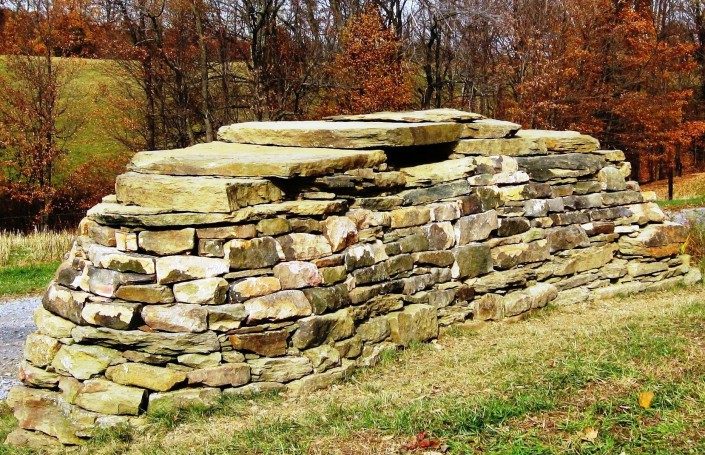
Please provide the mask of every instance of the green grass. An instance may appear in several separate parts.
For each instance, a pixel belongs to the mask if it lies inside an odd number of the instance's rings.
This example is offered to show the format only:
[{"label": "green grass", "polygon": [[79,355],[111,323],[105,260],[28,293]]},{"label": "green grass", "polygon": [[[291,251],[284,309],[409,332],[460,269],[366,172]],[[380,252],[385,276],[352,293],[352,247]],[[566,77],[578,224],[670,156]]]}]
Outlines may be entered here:
[{"label": "green grass", "polygon": [[[558,309],[516,324],[494,324],[480,331],[455,329],[441,341],[441,350],[425,344],[385,358],[381,368],[359,374],[339,389],[296,400],[275,396],[224,399],[215,409],[198,408],[151,417],[147,429],[132,431],[123,427],[101,432],[98,438],[77,452],[83,454],[260,454],[397,453],[422,430],[441,442],[453,454],[481,453],[496,454],[700,454],[705,450],[705,425],[701,407],[705,396],[705,305],[697,291],[682,290],[633,297],[622,301],[601,302],[599,307]],[[640,407],[637,399],[640,391],[652,391],[656,395],[650,409]],[[16,453],[0,445],[0,453]],[[597,432],[594,438],[584,437],[592,430]]]},{"label": "green grass", "polygon": [[705,196],[695,196],[693,197],[689,197],[677,199],[669,200],[661,200],[657,201],[658,205],[662,208],[670,210],[676,210],[694,207],[705,207]]},{"label": "green grass", "polygon": [[44,290],[53,276],[60,262],[52,262],[45,264],[0,268],[0,298],[19,296],[38,293]]}]

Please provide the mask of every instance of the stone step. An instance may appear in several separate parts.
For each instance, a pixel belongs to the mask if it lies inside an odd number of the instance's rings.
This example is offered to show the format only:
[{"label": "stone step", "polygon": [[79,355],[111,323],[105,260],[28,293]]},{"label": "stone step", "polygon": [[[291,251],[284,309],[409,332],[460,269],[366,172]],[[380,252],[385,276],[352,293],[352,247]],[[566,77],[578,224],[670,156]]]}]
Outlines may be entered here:
[{"label": "stone step", "polygon": [[135,155],[128,166],[131,171],[142,173],[184,176],[268,177],[290,178],[296,176],[307,177],[328,175],[353,169],[372,168],[386,162],[385,153],[379,150],[347,150],[323,148],[280,147],[222,142],[212,142],[181,149],[140,152]]},{"label": "stone step", "polygon": [[406,147],[447,143],[458,141],[464,126],[456,123],[418,123],[368,122],[292,121],[282,121],[280,122],[247,122],[221,127],[218,133],[219,140],[229,142],[266,145],[324,148],[364,149]]}]

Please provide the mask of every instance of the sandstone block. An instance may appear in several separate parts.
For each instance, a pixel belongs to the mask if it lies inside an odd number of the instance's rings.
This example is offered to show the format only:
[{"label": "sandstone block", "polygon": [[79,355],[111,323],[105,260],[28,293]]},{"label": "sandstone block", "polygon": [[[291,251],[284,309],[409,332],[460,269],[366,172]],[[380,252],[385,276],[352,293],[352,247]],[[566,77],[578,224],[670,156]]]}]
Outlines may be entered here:
[{"label": "sandstone block", "polygon": [[63,374],[67,374],[73,377],[81,380],[85,380],[102,373],[114,362],[124,361],[121,357],[120,352],[116,350],[99,346],[74,344],[72,345],[63,345],[53,360],[51,364],[55,371]]},{"label": "sandstone block", "polygon": [[390,314],[388,317],[390,328],[390,335],[392,342],[404,346],[408,346],[411,342],[418,341],[426,341],[438,336],[438,325],[436,312],[435,308],[428,305],[418,304],[407,305],[402,311]]},{"label": "sandstone block", "polygon": [[282,289],[281,283],[278,278],[274,277],[262,276],[264,277],[252,277],[237,281],[232,283],[230,287],[230,300],[233,302],[243,302],[249,299],[271,294]]},{"label": "sandstone block", "polygon": [[143,231],[139,233],[138,240],[139,248],[150,253],[164,256],[180,254],[189,252],[193,250],[195,246],[195,229],[191,228],[187,228],[179,230],[151,231]]},{"label": "sandstone block", "polygon": [[291,261],[278,264],[273,269],[274,274],[281,284],[282,289],[298,289],[317,286],[322,283],[322,278],[317,267],[313,263],[300,261]]},{"label": "sandstone block", "polygon": [[380,112],[364,114],[334,116],[326,118],[328,120],[338,121],[373,122],[399,122],[404,123],[443,122],[464,123],[477,121],[485,117],[476,113],[447,108],[430,109],[413,111],[387,112]]},{"label": "sandstone block", "polygon": [[229,264],[226,260],[213,258],[207,258],[195,256],[168,256],[156,259],[157,280],[159,284],[167,284],[198,279],[216,277],[228,273],[230,268]]},{"label": "sandstone block", "polygon": [[177,211],[204,213],[228,213],[249,206],[280,201],[283,193],[268,180],[179,176],[141,174],[129,172],[116,177],[116,194],[119,202],[125,204],[134,204],[139,206]]},{"label": "sandstone block", "polygon": [[225,279],[216,277],[214,278],[206,278],[197,280],[178,283],[174,285],[173,290],[174,295],[177,302],[207,305],[219,305],[224,303],[226,299],[229,287],[229,283]]},{"label": "sandstone block", "polygon": [[143,408],[147,395],[146,391],[138,388],[121,385],[102,379],[92,379],[83,383],[75,400],[76,405],[93,412],[112,415],[138,415]]},{"label": "sandstone block", "polygon": [[215,405],[221,395],[221,391],[216,388],[188,388],[174,391],[161,393],[154,393],[150,394],[147,409],[147,414],[153,414],[191,407],[198,406],[206,407]]},{"label": "sandstone block", "polygon": [[299,325],[299,329],[295,332],[291,340],[292,345],[299,349],[305,349],[318,346],[328,341],[337,341],[352,336],[354,332],[355,328],[354,322],[348,310],[344,309],[333,313],[317,316],[312,316],[298,321]]},{"label": "sandstone block", "polygon": [[32,333],[26,337],[24,348],[24,358],[36,366],[41,367],[45,367],[51,364],[56,355],[59,351],[62,345],[58,340],[49,336],[36,333]]},{"label": "sandstone block", "polygon": [[328,287],[315,287],[302,290],[310,303],[314,314],[321,314],[331,310],[336,310],[351,305],[351,301],[348,289],[345,284]]},{"label": "sandstone block", "polygon": [[664,224],[646,226],[635,238],[627,237],[621,237],[619,241],[619,249],[622,254],[653,257],[664,257],[679,254],[681,245],[687,238],[687,227],[670,222]]},{"label": "sandstone block", "polygon": [[545,146],[548,151],[559,152],[574,151],[582,153],[589,153],[593,152],[599,148],[599,143],[595,138],[572,131],[561,131],[539,130],[528,129],[518,131],[516,136],[526,139],[541,141]]},{"label": "sandstone block", "polygon": [[139,363],[126,363],[108,368],[105,373],[107,379],[121,385],[132,386],[159,392],[166,392],[186,381],[186,373],[169,368],[165,368]]},{"label": "sandstone block", "polygon": [[280,121],[278,122],[247,122],[221,127],[218,132],[219,139],[229,142],[252,144],[305,147],[356,149],[369,149],[383,147],[403,147],[455,142],[461,134],[462,126],[455,123],[404,123],[364,122]]},{"label": "sandstone block", "polygon": [[283,251],[285,259],[293,262],[293,260],[306,261],[323,257],[328,256],[332,254],[332,248],[324,236],[306,233],[293,233],[278,238],[279,243]]},{"label": "sandstone block", "polygon": [[455,262],[452,268],[453,277],[461,279],[470,278],[485,274],[492,270],[492,259],[489,246],[481,244],[471,244],[455,248],[453,251],[455,258]]},{"label": "sandstone block", "polygon": [[171,288],[167,286],[155,284],[148,284],[144,285],[121,285],[115,293],[115,297],[123,300],[148,304],[164,304],[173,303],[175,299]]},{"label": "sandstone block", "polygon": [[239,328],[244,320],[247,319],[247,313],[244,304],[229,304],[227,305],[222,305],[212,306],[208,308],[208,326],[211,331],[224,332]]},{"label": "sandstone block", "polygon": [[384,316],[373,318],[362,324],[358,327],[356,332],[364,342],[377,343],[386,339],[390,334],[390,326],[388,318]]},{"label": "sandstone block", "polygon": [[468,243],[488,238],[492,231],[496,230],[499,226],[498,222],[497,213],[494,209],[486,212],[474,215],[470,215],[459,218],[455,225],[455,231],[456,243],[459,245],[467,245]]},{"label": "sandstone block", "polygon": [[544,143],[530,138],[515,137],[506,139],[463,139],[458,142],[453,151],[458,154],[463,155],[504,156],[516,156],[533,155],[546,153],[546,147]]},{"label": "sandstone block", "polygon": [[208,329],[208,310],[204,307],[199,305],[183,304],[176,304],[174,305],[155,305],[145,306],[142,310],[141,314],[144,321],[150,328],[160,331],[197,333],[204,332]]},{"label": "sandstone block", "polygon": [[82,316],[84,320],[90,324],[120,330],[126,330],[136,325],[138,320],[139,306],[133,303],[115,301],[111,303],[86,303],[82,311]]},{"label": "sandstone block", "polygon": [[341,357],[339,351],[333,347],[328,345],[325,345],[310,349],[304,352],[304,356],[309,359],[316,373],[320,373],[340,365],[341,361]]},{"label": "sandstone block", "polygon": [[230,265],[233,269],[253,269],[270,267],[283,259],[284,254],[278,242],[273,237],[263,237],[250,240],[242,240],[238,239],[228,242],[224,247],[225,257],[229,259]]},{"label": "sandstone block", "polygon": [[106,346],[120,347],[129,346],[133,349],[159,355],[178,355],[188,353],[198,353],[205,354],[217,351],[221,348],[217,335],[211,332],[197,334],[191,333],[154,333],[139,331],[122,331],[105,328],[78,326],[72,330],[72,336],[76,342],[96,344]]},{"label": "sandstone block", "polygon": [[39,333],[56,339],[65,338],[70,338],[72,329],[77,325],[72,322],[60,317],[56,316],[42,307],[35,309],[33,317],[34,322],[38,329]]},{"label": "sandstone block", "polygon": [[491,119],[481,119],[473,122],[463,124],[464,128],[462,134],[462,138],[491,139],[507,138],[515,135],[515,133],[521,129],[521,125],[506,121]]},{"label": "sandstone block", "polygon": [[132,273],[126,273],[89,266],[88,270],[89,286],[91,293],[106,297],[114,297],[119,287],[128,284],[133,284],[148,283],[154,281],[154,275],[147,275]]},{"label": "sandstone block", "polygon": [[190,371],[187,375],[189,385],[202,385],[214,387],[235,386],[244,385],[250,381],[250,366],[245,363],[230,363],[220,366]]},{"label": "sandstone block", "polygon": [[347,217],[332,216],[323,221],[323,233],[326,238],[332,247],[332,252],[338,252],[355,243],[358,238],[358,232],[357,227],[353,221]]},{"label": "sandstone block", "polygon": [[427,238],[428,238],[429,248],[433,250],[445,250],[451,248],[455,243],[455,232],[453,226],[450,222],[439,222],[435,223],[432,223],[423,227],[423,231]]},{"label": "sandstone block", "polygon": [[517,158],[520,168],[528,173],[532,180],[543,182],[556,178],[577,177],[592,175],[596,173],[606,165],[604,159],[596,155],[576,153],[566,153],[541,156],[523,157]]},{"label": "sandstone block", "polygon": [[304,293],[298,290],[286,290],[265,296],[252,299],[245,302],[245,307],[249,322],[255,322],[269,320],[276,321],[299,317],[307,316],[311,314],[312,310],[311,306]]},{"label": "sandstone block", "polygon": [[222,354],[220,352],[217,352],[206,355],[200,354],[185,354],[178,356],[177,361],[181,364],[195,369],[214,367],[220,365],[223,358]]},{"label": "sandstone block", "polygon": [[627,186],[626,183],[625,178],[617,168],[613,166],[608,166],[603,168],[598,172],[597,177],[598,181],[602,183],[604,187],[607,191],[621,191],[625,190]]},{"label": "sandstone block", "polygon": [[287,342],[289,334],[286,330],[280,330],[276,331],[270,331],[259,333],[247,333],[230,335],[229,340],[234,349],[241,351],[245,351],[268,357],[275,357],[285,355],[288,347]]},{"label": "sandstone block", "polygon": [[582,227],[575,225],[553,228],[546,230],[546,236],[551,254],[557,251],[572,249],[578,247],[584,247],[589,246],[589,239],[585,231]]},{"label": "sandstone block", "polygon": [[615,244],[608,244],[603,246],[591,247],[586,249],[573,251],[564,263],[556,265],[554,269],[554,274],[558,276],[568,275],[602,267],[611,261],[618,248]]},{"label": "sandstone block", "polygon": [[550,252],[547,240],[539,240],[533,242],[520,244],[500,246],[492,249],[491,254],[492,262],[495,267],[502,269],[509,269],[517,266],[523,264],[547,260],[550,256]]},{"label": "sandstone block", "polygon": [[309,360],[305,357],[283,357],[279,358],[265,358],[253,359],[248,362],[251,368],[253,379],[259,382],[272,382],[285,383],[302,377],[313,372],[313,368]]},{"label": "sandstone block", "polygon": [[430,221],[430,212],[428,208],[424,207],[404,207],[391,211],[391,228],[395,229],[426,224]]}]

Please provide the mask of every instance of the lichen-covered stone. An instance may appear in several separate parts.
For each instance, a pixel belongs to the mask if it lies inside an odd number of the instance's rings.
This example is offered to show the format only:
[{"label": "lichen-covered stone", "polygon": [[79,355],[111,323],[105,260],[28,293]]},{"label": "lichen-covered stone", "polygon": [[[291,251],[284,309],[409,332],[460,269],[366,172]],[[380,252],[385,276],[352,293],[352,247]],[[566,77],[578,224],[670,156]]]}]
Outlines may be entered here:
[{"label": "lichen-covered stone", "polygon": [[313,372],[313,368],[310,361],[305,357],[280,357],[276,358],[262,358],[250,360],[248,363],[250,365],[252,376],[259,382],[272,382],[285,383],[302,377]]},{"label": "lichen-covered stone", "polygon": [[167,284],[198,279],[215,277],[226,274],[230,269],[229,263],[222,259],[191,256],[167,256],[156,260],[157,283],[162,284]]},{"label": "lichen-covered stone", "polygon": [[330,244],[324,236],[306,233],[293,233],[278,238],[279,243],[283,251],[285,259],[293,262],[293,260],[306,261],[327,256],[332,254],[332,248]]},{"label": "lichen-covered stone", "polygon": [[208,328],[208,310],[204,307],[199,305],[183,304],[176,304],[172,305],[150,305],[143,308],[141,313],[143,321],[151,328],[159,331],[174,332],[183,332],[196,333],[205,332]]},{"label": "lichen-covered stone", "polygon": [[455,262],[452,268],[453,276],[460,279],[471,278],[487,273],[492,269],[492,257],[488,246],[481,244],[471,244],[455,248],[453,251],[455,258]]},{"label": "lichen-covered stone", "polygon": [[312,262],[296,261],[291,261],[277,264],[273,269],[274,274],[281,284],[282,289],[298,289],[317,286],[322,283],[322,278],[317,267]]},{"label": "lichen-covered stone", "polygon": [[40,367],[44,367],[51,364],[62,345],[58,340],[49,336],[36,333],[32,333],[26,337],[24,348],[24,358],[36,366]]},{"label": "lichen-covered stone", "polygon": [[152,231],[143,231],[138,234],[138,247],[147,252],[163,256],[180,254],[192,251],[195,246],[195,228],[187,228],[178,230]]},{"label": "lichen-covered stone", "polygon": [[212,387],[237,386],[244,385],[250,381],[250,366],[245,363],[229,363],[224,365],[190,371],[187,375],[189,385],[203,385]]},{"label": "lichen-covered stone", "polygon": [[229,283],[224,278],[215,277],[179,283],[175,284],[173,288],[174,295],[177,302],[194,304],[211,305],[219,305],[224,303],[226,299],[229,287]]},{"label": "lichen-covered stone", "polygon": [[243,240],[239,239],[233,240],[226,244],[224,248],[225,256],[229,261],[232,268],[237,270],[242,269],[253,269],[269,267],[283,259],[283,252],[277,241],[271,237],[263,237],[250,240]]},{"label": "lichen-covered stone", "polygon": [[126,363],[108,368],[105,373],[106,378],[118,384],[129,386],[134,386],[158,392],[164,392],[172,389],[178,385],[186,381],[186,374],[177,370],[139,363]]},{"label": "lichen-covered stone", "polygon": [[496,268],[503,269],[508,269],[521,264],[544,261],[550,257],[550,252],[547,240],[539,240],[534,242],[511,245],[506,245],[493,248],[491,252],[492,262]]},{"label": "lichen-covered stone", "polygon": [[622,237],[619,241],[619,249],[622,254],[631,255],[655,257],[662,257],[674,255],[679,253],[681,245],[687,239],[687,229],[685,226],[673,223],[666,223],[658,225],[650,225],[645,228],[635,238],[627,237]]},{"label": "lichen-covered stone", "polygon": [[282,289],[279,279],[275,277],[264,276],[262,277],[252,277],[233,282],[230,288],[229,294],[231,302],[243,302],[252,298],[271,294]]},{"label": "lichen-covered stone", "polygon": [[124,285],[119,287],[115,293],[116,298],[123,300],[148,304],[164,304],[173,303],[175,300],[174,295],[171,288],[167,286],[155,284],[147,284],[143,285]]},{"label": "lichen-covered stone", "polygon": [[197,406],[212,406],[216,404],[222,392],[216,388],[202,387],[200,388],[189,388],[168,392],[150,394],[147,409],[147,414],[155,414],[165,412],[172,412],[179,409],[187,408]]},{"label": "lichen-covered stone", "polygon": [[90,343],[106,346],[118,347],[129,346],[133,349],[144,351],[151,354],[157,354],[170,355],[186,353],[210,353],[220,349],[220,344],[215,333],[211,332],[201,333],[153,333],[135,330],[123,331],[98,327],[87,327],[77,326],[72,331],[72,336],[76,342],[85,344]]},{"label": "lichen-covered stone", "polygon": [[250,333],[234,334],[229,336],[229,340],[233,348],[239,351],[251,352],[262,356],[273,357],[285,355],[288,347],[287,341],[289,336],[288,330],[278,330],[276,331],[268,331],[260,333]]},{"label": "lichen-covered stone", "polygon": [[78,394],[75,399],[75,404],[87,410],[103,414],[116,415],[138,415],[143,408],[145,400],[147,396],[147,392],[143,389],[121,385],[102,379],[92,379],[83,383]]},{"label": "lichen-covered stone", "polygon": [[418,341],[425,341],[437,337],[438,333],[438,325],[436,309],[428,305],[418,304],[414,304],[406,307],[402,311],[393,313],[388,316],[391,341],[399,345],[408,346],[411,342]]},{"label": "lichen-covered stone", "polygon": [[106,327],[119,330],[125,330],[135,326],[138,320],[139,305],[134,303],[116,301],[111,303],[87,303],[82,310],[82,316],[84,320],[90,324]]},{"label": "lichen-covered stone", "polygon": [[114,349],[99,346],[89,345],[74,344],[72,345],[63,345],[54,358],[51,364],[55,371],[66,374],[78,379],[85,380],[102,373],[112,364],[121,360],[120,352]]},{"label": "lichen-covered stone", "polygon": [[333,313],[317,316],[312,316],[299,321],[299,328],[292,337],[291,342],[293,346],[299,349],[305,349],[319,345],[327,341],[337,341],[348,337],[352,335],[355,329],[353,320],[348,310],[344,309]]},{"label": "lichen-covered stone", "polygon": [[310,304],[304,293],[299,290],[286,290],[265,296],[256,298],[249,300],[244,303],[246,312],[248,316],[248,321],[255,322],[269,320],[275,321],[307,316],[313,312]]}]

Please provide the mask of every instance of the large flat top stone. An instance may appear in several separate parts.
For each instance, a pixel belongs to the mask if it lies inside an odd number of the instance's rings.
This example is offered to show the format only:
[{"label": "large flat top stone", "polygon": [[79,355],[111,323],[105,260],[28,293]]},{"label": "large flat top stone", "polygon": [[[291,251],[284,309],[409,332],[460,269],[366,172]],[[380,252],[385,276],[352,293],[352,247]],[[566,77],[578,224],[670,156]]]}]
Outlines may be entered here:
[{"label": "large flat top stone", "polygon": [[282,121],[280,122],[247,122],[221,127],[218,133],[219,140],[238,143],[283,146],[326,148],[363,149],[404,147],[445,143],[457,141],[462,131],[462,125],[457,123],[410,123],[376,122]]},{"label": "large flat top stone", "polygon": [[427,110],[396,112],[382,112],[367,114],[334,116],[327,118],[336,121],[365,121],[402,122],[410,123],[433,122],[470,122],[485,118],[480,114],[453,109],[440,108]]},{"label": "large flat top stone", "polygon": [[276,177],[287,178],[297,176],[307,177],[327,175],[352,169],[373,167],[385,162],[386,156],[381,150],[347,150],[322,148],[279,147],[221,142],[211,142],[182,149],[140,152],[134,156],[128,167],[132,171],[151,174],[209,176],[246,177]]}]

